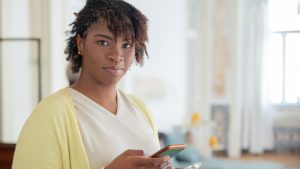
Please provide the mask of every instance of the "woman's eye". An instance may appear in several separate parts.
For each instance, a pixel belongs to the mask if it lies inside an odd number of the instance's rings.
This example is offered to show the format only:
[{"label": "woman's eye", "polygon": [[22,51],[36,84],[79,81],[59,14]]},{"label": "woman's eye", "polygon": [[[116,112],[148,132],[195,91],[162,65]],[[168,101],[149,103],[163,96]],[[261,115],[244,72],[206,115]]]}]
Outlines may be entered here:
[{"label": "woman's eye", "polygon": [[122,47],[125,48],[132,48],[133,46],[133,44],[131,43],[124,43]]},{"label": "woman's eye", "polygon": [[106,41],[104,40],[101,40],[97,41],[97,44],[103,46],[108,46],[110,44]]}]

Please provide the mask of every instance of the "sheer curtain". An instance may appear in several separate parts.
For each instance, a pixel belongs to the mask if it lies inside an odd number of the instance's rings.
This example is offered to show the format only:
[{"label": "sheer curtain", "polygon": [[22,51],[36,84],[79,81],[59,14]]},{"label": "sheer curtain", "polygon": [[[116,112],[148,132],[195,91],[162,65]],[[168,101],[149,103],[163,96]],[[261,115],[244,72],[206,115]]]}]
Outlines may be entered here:
[{"label": "sheer curtain", "polygon": [[240,77],[239,76],[240,84],[239,88],[242,90],[239,93],[241,100],[240,110],[242,121],[242,148],[247,150],[251,153],[259,154],[264,152],[264,150],[273,148],[272,117],[272,111],[269,103],[268,103],[267,78],[265,73],[266,67],[265,59],[268,30],[268,0],[246,0],[241,2],[240,6],[239,17],[240,31],[238,49],[239,47],[239,56],[241,65],[239,65]]}]

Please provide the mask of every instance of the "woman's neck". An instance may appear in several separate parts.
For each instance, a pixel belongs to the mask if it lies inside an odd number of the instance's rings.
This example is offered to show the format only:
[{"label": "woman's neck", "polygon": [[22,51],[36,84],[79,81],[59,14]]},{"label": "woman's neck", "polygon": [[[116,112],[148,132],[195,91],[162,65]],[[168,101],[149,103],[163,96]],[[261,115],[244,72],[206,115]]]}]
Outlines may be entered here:
[{"label": "woman's neck", "polygon": [[117,110],[117,89],[116,85],[112,86],[100,85],[89,85],[85,82],[86,83],[82,83],[79,79],[79,81],[75,82],[71,87],[76,90],[88,97],[109,111],[114,114],[116,114]]}]

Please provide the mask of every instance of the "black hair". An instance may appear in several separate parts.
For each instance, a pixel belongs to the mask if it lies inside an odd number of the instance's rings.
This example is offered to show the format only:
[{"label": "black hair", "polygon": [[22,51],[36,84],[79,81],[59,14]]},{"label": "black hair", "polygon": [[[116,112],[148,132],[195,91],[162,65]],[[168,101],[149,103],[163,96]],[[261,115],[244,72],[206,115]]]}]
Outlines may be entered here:
[{"label": "black hair", "polygon": [[71,62],[72,66],[72,70],[74,73],[79,71],[82,65],[82,56],[78,54],[78,50],[76,40],[76,36],[79,35],[84,39],[86,37],[88,28],[94,23],[98,21],[98,20],[107,22],[108,28],[116,37],[122,35],[126,37],[130,37],[135,45],[135,58],[136,62],[142,66],[144,61],[144,54],[148,55],[147,53],[146,42],[148,41],[148,37],[147,32],[148,26],[147,24],[148,20],[145,15],[140,12],[140,11],[130,4],[122,0],[87,0],[85,5],[79,13],[75,13],[76,20],[69,25],[73,27],[69,32],[70,35],[67,40],[67,46],[65,50],[65,54],[67,55],[66,59]]}]

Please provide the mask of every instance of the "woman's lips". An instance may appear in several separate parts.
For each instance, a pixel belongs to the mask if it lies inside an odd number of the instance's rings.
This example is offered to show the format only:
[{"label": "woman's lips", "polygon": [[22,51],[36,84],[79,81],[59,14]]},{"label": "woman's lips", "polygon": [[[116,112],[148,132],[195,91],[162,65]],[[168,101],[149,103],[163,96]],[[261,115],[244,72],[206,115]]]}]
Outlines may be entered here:
[{"label": "woman's lips", "polygon": [[103,69],[110,73],[111,74],[115,76],[119,75],[123,72],[124,68],[118,67],[104,67]]}]

